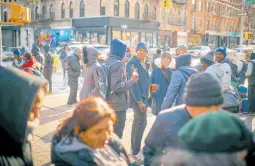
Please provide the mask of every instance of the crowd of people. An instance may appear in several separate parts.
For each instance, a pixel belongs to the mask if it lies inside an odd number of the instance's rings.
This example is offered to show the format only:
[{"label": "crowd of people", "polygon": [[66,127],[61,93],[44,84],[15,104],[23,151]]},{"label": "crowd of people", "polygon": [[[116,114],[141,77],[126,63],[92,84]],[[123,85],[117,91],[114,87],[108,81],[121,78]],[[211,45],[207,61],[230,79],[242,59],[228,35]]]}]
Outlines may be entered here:
[{"label": "crowd of people", "polygon": [[[67,104],[76,106],[72,116],[66,119],[58,128],[52,140],[51,155],[51,162],[56,165],[84,165],[113,166],[137,165],[154,166],[161,165],[178,166],[182,165],[189,166],[213,166],[217,165],[228,166],[250,166],[255,164],[254,153],[255,148],[252,132],[235,113],[241,111],[253,114],[255,110],[255,54],[246,54],[246,61],[241,66],[233,63],[227,54],[226,48],[218,48],[215,52],[210,52],[201,58],[201,65],[191,66],[192,57],[185,46],[178,47],[176,57],[172,57],[171,53],[158,51],[152,63],[147,63],[149,48],[145,42],[137,43],[136,54],[131,56],[125,43],[118,39],[114,39],[111,44],[107,59],[98,61],[100,53],[95,47],[85,45],[82,49],[65,46],[59,57],[63,68],[63,87],[70,86],[70,92]],[[31,146],[31,134],[34,128],[38,125],[43,99],[46,94],[52,94],[52,80],[53,60],[49,45],[45,45],[43,55],[35,45],[32,50],[32,54],[25,52],[22,59],[18,50],[14,50],[15,59],[12,66],[20,69],[0,67],[0,114],[0,130],[1,136],[0,165],[33,165]],[[145,140],[145,146],[141,147],[145,129],[147,125],[147,113],[149,106],[153,114],[157,117]],[[123,135],[126,119],[126,115],[129,108],[133,108],[134,118],[130,135]],[[131,137],[131,154],[129,155],[121,142],[122,137]],[[28,70],[30,75],[22,71],[26,68],[32,68],[43,72],[45,80]],[[78,103],[78,80],[80,76],[85,77],[79,96],[80,101]],[[248,89],[243,84],[245,80],[244,76],[248,78]],[[175,68],[169,67],[174,60]],[[39,67],[35,66],[36,62],[42,65]],[[248,99],[244,94],[248,91]]]}]

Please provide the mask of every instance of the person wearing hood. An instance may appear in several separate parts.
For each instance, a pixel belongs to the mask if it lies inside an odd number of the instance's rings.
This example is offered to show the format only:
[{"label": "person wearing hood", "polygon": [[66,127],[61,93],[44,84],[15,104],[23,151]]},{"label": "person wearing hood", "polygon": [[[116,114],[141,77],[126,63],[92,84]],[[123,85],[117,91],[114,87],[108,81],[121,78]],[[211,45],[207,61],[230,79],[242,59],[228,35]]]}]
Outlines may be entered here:
[{"label": "person wearing hood", "polygon": [[92,46],[84,46],[82,50],[83,54],[83,63],[87,66],[84,68],[83,75],[84,80],[82,88],[80,91],[80,99],[81,101],[86,98],[95,95],[99,95],[99,84],[97,72],[98,73],[100,69],[101,71],[101,66],[97,61],[98,53],[97,49]]},{"label": "person wearing hood", "polygon": [[35,127],[39,125],[40,112],[43,102],[44,97],[47,91],[47,82],[42,80],[38,77],[32,76],[24,72],[14,68],[6,68],[0,67],[0,78],[5,78],[0,81],[0,124],[0,147],[0,166],[20,166],[24,165],[29,166],[33,166],[31,146],[32,136],[32,132]]},{"label": "person wearing hood", "polygon": [[[240,118],[233,115],[229,113],[224,111],[218,112],[209,112],[205,114],[195,118],[186,123],[178,133],[178,136],[186,148],[194,154],[206,157],[210,157],[221,156],[219,155],[225,156],[224,164],[216,164],[217,159],[214,165],[235,166],[246,165],[244,160],[249,148],[253,145],[253,133],[248,129]],[[204,163],[205,166],[212,163]],[[236,161],[237,163],[232,162]]]},{"label": "person wearing hood", "polygon": [[191,76],[185,88],[184,99],[185,104],[168,109],[160,112],[157,117],[145,141],[145,146],[143,150],[145,158],[144,163],[145,166],[157,166],[163,164],[154,164],[154,160],[160,160],[161,156],[167,153],[167,149],[171,148],[176,149],[184,149],[184,145],[179,139],[177,134],[182,127],[190,120],[195,117],[199,117],[201,115],[210,111],[221,111],[220,106],[223,102],[223,97],[221,91],[221,87],[217,80],[213,76],[208,73],[196,73]]},{"label": "person wearing hood", "polygon": [[103,99],[95,97],[89,97],[79,103],[79,104],[74,111],[73,115],[60,125],[57,132],[52,139],[51,158],[52,163],[58,166],[68,165],[87,166],[128,166],[130,163],[130,161],[126,151],[118,137],[113,133],[113,126],[116,121],[116,116],[113,109],[109,107],[109,106]]},{"label": "person wearing hood", "polygon": [[129,62],[127,64],[127,69],[128,77],[131,78],[133,72],[137,72],[139,79],[137,83],[131,88],[129,93],[130,97],[130,104],[134,111],[134,118],[132,126],[131,139],[131,143],[132,155],[134,159],[138,162],[143,162],[143,157],[141,149],[141,145],[142,139],[147,123],[147,114],[146,114],[148,107],[150,104],[150,96],[151,98],[150,85],[149,73],[148,71],[150,66],[147,62],[146,64],[146,59],[148,55],[148,47],[147,43],[143,42],[139,42],[141,43],[138,43],[136,48],[137,56],[133,56]]},{"label": "person wearing hood", "polygon": [[68,55],[68,54],[71,50],[71,48],[67,45],[65,45],[63,50],[62,50],[60,54],[59,59],[61,61],[63,76],[63,88],[66,88],[67,84],[67,78],[66,80],[67,76],[67,70],[65,68],[64,62]]},{"label": "person wearing hood", "polygon": [[107,102],[112,106],[116,113],[117,117],[117,121],[115,125],[114,126],[114,132],[120,137],[118,138],[122,138],[126,120],[126,111],[128,108],[128,90],[138,81],[138,77],[134,75],[131,75],[130,80],[127,80],[127,78],[125,70],[125,65],[122,61],[125,55],[126,50],[127,48],[126,44],[122,41],[118,39],[114,39],[111,43],[110,52],[107,59],[106,58],[105,65],[107,66],[108,70],[108,78],[110,91],[110,95],[107,98]]},{"label": "person wearing hood", "polygon": [[50,52],[50,47],[47,43],[44,47],[44,51],[45,53],[44,57],[45,57],[44,69],[44,73],[43,73],[45,78],[49,83],[49,90],[48,94],[52,94],[52,80],[53,64],[53,56]]},{"label": "person wearing hood", "polygon": [[76,47],[73,50],[73,54],[71,55],[66,59],[68,64],[68,84],[70,87],[70,92],[67,104],[70,105],[75,104],[77,101],[78,82],[78,79],[81,73],[81,66],[79,61],[80,61],[82,53],[82,50],[80,48]]},{"label": "person wearing hood", "polygon": [[249,112],[254,113],[255,113],[255,53],[252,53],[249,59],[247,59],[248,61],[248,65],[246,73],[245,74],[247,78],[248,76],[248,98],[249,108]]},{"label": "person wearing hood", "polygon": [[32,50],[32,56],[34,56],[35,60],[42,65],[44,65],[45,61],[45,60],[44,56],[40,53],[40,48],[36,46],[36,48],[35,46]]},{"label": "person wearing hood", "polygon": [[21,68],[24,62],[22,58],[21,53],[19,49],[17,49],[13,51],[14,58],[12,66],[14,67]]},{"label": "person wearing hood", "polygon": [[162,103],[163,103],[164,98],[166,95],[167,90],[171,80],[172,73],[173,71],[169,67],[170,64],[172,59],[171,55],[168,53],[163,53],[161,57],[155,60],[155,67],[152,72],[150,78],[150,84],[153,85],[153,84],[156,85],[157,89],[153,92],[152,90],[152,101],[151,106],[152,112],[155,116],[156,115],[160,112]]},{"label": "person wearing hood", "polygon": [[210,66],[214,64],[214,53],[215,52],[211,51],[209,52],[205,55],[200,58],[200,60],[202,67],[202,71],[204,71]]},{"label": "person wearing hood", "polygon": [[191,55],[189,54],[182,54],[184,55],[179,55],[176,59],[176,70],[172,75],[171,81],[168,88],[167,92],[161,107],[161,110],[164,110],[170,108],[174,103],[175,101],[175,106],[177,106],[183,104],[183,99],[184,90],[186,83],[191,75],[197,72],[195,69],[190,66],[191,62]]}]

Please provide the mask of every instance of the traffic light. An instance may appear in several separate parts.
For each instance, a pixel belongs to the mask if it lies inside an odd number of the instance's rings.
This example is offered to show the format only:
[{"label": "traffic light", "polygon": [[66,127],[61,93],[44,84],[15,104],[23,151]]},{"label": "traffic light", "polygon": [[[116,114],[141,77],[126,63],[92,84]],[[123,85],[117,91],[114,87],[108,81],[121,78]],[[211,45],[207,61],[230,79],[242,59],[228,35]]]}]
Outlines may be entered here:
[{"label": "traffic light", "polygon": [[20,20],[22,22],[26,24],[31,22],[31,12],[30,8],[22,7],[21,6]]},{"label": "traffic light", "polygon": [[162,8],[171,8],[172,6],[172,0],[163,0],[162,3]]},{"label": "traffic light", "polygon": [[9,20],[14,23],[25,24],[30,23],[31,21],[31,13],[30,8],[28,8],[13,2],[14,3],[11,3],[10,7],[11,11],[10,9],[11,14],[10,15]]},{"label": "traffic light", "polygon": [[20,20],[20,17],[21,5],[15,3],[11,3],[10,7],[10,11],[11,13],[9,19],[11,22],[16,22]]},{"label": "traffic light", "polygon": [[254,34],[251,32],[245,32],[245,40],[253,40],[254,38]]}]

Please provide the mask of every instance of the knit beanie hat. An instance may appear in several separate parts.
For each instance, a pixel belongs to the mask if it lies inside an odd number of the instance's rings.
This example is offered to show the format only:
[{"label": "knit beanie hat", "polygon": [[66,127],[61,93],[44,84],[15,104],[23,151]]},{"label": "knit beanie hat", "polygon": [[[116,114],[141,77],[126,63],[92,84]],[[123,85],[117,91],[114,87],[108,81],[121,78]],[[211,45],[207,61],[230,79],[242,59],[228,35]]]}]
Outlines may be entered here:
[{"label": "knit beanie hat", "polygon": [[214,53],[215,52],[211,51],[209,52],[205,55],[201,57],[200,61],[207,64],[209,66],[211,66],[214,62]]},{"label": "knit beanie hat", "polygon": [[179,55],[179,56],[175,58],[176,62],[176,67],[175,65],[176,70],[183,66],[190,66],[192,58],[191,54],[186,53],[186,54]]},{"label": "knit beanie hat", "polygon": [[77,55],[81,55],[82,54],[82,50],[80,48],[76,47],[74,47],[73,50],[73,54]]},{"label": "knit beanie hat", "polygon": [[239,152],[248,149],[251,145],[253,137],[252,133],[239,118],[225,111],[220,111],[218,112],[210,112],[193,119],[192,119],[185,124],[178,133],[178,136],[182,142],[183,142],[187,149],[195,152],[218,153],[224,152],[229,153]]},{"label": "knit beanie hat", "polygon": [[255,53],[251,53],[250,59],[253,60],[255,60]]},{"label": "knit beanie hat", "polygon": [[164,52],[161,56],[164,57],[168,57],[172,58],[172,55],[169,53],[168,52]]},{"label": "knit beanie hat", "polygon": [[13,52],[13,54],[17,56],[21,56],[21,53],[19,49],[15,49]]},{"label": "knit beanie hat", "polygon": [[122,41],[118,39],[113,39],[111,43],[110,49],[110,53],[119,57],[122,59],[123,59],[127,49],[127,45]]},{"label": "knit beanie hat", "polygon": [[148,47],[147,43],[143,42],[141,42],[137,44],[136,51],[137,53],[138,50],[143,48],[146,49],[146,50],[148,54]]},{"label": "knit beanie hat", "polygon": [[207,73],[196,73],[191,76],[186,85],[184,96],[184,103],[190,106],[204,106],[221,105],[223,102],[223,97],[220,84],[219,83],[211,74]]},{"label": "knit beanie hat", "polygon": [[227,55],[225,46],[224,48],[221,47],[219,48],[215,51],[215,53],[219,52],[223,54],[225,58]]}]

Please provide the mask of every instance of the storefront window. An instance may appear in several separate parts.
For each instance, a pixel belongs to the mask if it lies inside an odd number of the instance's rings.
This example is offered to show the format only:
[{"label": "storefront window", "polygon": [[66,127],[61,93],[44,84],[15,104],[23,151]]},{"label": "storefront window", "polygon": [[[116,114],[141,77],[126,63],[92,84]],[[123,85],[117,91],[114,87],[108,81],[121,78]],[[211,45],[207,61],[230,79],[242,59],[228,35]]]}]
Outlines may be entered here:
[{"label": "storefront window", "polygon": [[141,34],[141,42],[145,42],[145,33],[143,31]]},{"label": "storefront window", "polygon": [[148,45],[151,49],[153,46],[153,42],[152,33],[146,33],[145,41]]},{"label": "storefront window", "polygon": [[153,34],[153,48],[157,48],[157,34]]},{"label": "storefront window", "polygon": [[121,39],[121,32],[119,31],[112,31],[112,39]]},{"label": "storefront window", "polygon": [[98,43],[104,45],[106,44],[106,34],[104,32],[100,32],[99,35],[99,39]]},{"label": "storefront window", "polygon": [[130,42],[132,52],[135,52],[136,50],[136,45],[138,44],[139,40],[139,33],[137,32],[131,32],[131,39],[130,37],[131,42],[131,44]]},{"label": "storefront window", "polygon": [[91,32],[90,35],[90,44],[97,44],[98,42],[98,34],[96,33]]},{"label": "storefront window", "polygon": [[158,38],[158,44],[160,48],[166,47],[165,46],[165,36],[163,35],[159,35]]}]

